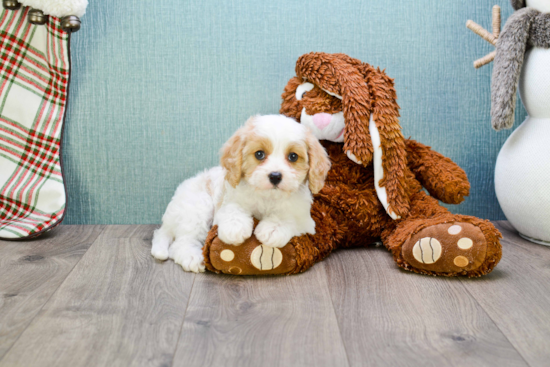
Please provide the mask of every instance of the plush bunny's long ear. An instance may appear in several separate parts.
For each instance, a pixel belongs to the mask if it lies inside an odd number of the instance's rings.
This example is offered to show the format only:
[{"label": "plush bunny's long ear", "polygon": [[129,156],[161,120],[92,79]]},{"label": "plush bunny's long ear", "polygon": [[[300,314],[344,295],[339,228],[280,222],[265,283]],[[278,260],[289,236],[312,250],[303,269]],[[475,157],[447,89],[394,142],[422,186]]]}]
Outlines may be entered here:
[{"label": "plush bunny's long ear", "polygon": [[[386,212],[394,219],[398,219],[409,213],[409,200],[406,190],[405,170],[407,169],[407,157],[405,143],[399,122],[399,107],[397,103],[397,96],[394,86],[393,79],[389,78],[384,72],[367,64],[363,64],[362,72],[371,89],[373,101],[373,113],[369,121],[369,129],[374,148],[373,154],[375,185],[379,199],[384,204],[383,195],[381,188],[385,188],[387,192],[387,201]],[[378,132],[379,138],[375,137]],[[381,164],[382,168],[378,168]]]},{"label": "plush bunny's long ear", "polygon": [[396,102],[396,95],[392,80],[383,72],[348,56],[343,54],[310,53],[302,56],[297,60],[296,71],[298,77],[317,85],[328,93],[342,99],[344,116],[346,123],[344,134],[344,149],[349,157],[357,163],[366,166],[373,163],[375,174],[375,187],[379,199],[392,219],[399,219],[409,212],[409,200],[406,192],[405,171],[407,161],[404,140],[399,123],[399,107]]}]

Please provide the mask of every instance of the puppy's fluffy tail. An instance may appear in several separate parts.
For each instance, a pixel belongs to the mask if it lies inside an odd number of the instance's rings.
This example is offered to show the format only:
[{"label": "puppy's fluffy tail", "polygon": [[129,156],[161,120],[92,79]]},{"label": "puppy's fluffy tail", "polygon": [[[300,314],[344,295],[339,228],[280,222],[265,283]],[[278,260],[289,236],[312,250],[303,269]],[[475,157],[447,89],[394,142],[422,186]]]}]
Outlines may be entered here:
[{"label": "puppy's fluffy tail", "polygon": [[151,252],[152,256],[159,260],[163,261],[168,259],[169,255],[169,251],[168,250],[170,245],[172,241],[172,237],[166,233],[166,232],[162,227],[154,231],[152,243],[152,248]]}]

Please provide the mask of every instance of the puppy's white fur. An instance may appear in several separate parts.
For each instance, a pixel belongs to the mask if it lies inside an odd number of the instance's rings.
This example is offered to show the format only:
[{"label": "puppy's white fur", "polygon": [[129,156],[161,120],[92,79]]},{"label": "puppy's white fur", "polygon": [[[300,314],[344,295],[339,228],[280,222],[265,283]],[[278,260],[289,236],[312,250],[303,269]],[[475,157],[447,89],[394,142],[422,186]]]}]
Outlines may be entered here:
[{"label": "puppy's white fur", "polygon": [[[292,237],[308,233],[315,234],[315,224],[310,215],[312,192],[317,193],[322,187],[331,164],[325,151],[307,127],[281,115],[254,116],[245,123],[222,148],[222,167],[215,167],[183,182],[176,191],[164,214],[162,226],[154,233],[152,255],[159,260],[172,259],[186,271],[203,272],[205,268],[202,250],[207,234],[213,224],[218,224],[218,237],[227,244],[240,245],[253,234],[253,217],[260,221],[254,232],[260,242],[270,247],[284,247]],[[269,174],[274,172],[282,173],[282,180],[276,186],[269,180]],[[300,159],[296,162],[289,161],[289,153],[297,153]],[[255,153],[260,150],[265,152],[265,159],[257,159]]]}]

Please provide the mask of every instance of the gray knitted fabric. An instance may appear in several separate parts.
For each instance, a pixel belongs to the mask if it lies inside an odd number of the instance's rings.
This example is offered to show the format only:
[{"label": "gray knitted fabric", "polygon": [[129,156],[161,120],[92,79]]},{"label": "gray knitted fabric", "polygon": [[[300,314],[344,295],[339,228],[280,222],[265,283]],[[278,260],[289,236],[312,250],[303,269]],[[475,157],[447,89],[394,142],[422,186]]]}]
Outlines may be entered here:
[{"label": "gray knitted fabric", "polygon": [[[517,89],[527,47],[550,48],[550,14],[545,14],[531,8],[524,8],[514,13],[507,22],[497,42],[497,51],[494,65],[492,81],[491,110],[492,124],[494,129],[498,130],[511,128],[514,123]],[[512,0],[513,4],[523,2]]]}]

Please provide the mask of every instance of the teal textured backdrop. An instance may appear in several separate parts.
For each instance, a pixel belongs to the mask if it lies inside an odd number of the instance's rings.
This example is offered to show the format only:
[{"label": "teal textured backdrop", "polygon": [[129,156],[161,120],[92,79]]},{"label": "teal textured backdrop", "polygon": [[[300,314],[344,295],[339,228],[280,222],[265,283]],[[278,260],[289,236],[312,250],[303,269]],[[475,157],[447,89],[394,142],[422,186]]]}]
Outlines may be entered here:
[{"label": "teal textured backdrop", "polygon": [[[425,143],[454,160],[466,170],[472,184],[471,197],[452,211],[493,219],[504,219],[494,192],[494,165],[499,150],[510,132],[494,132],[490,125],[490,79],[492,65],[476,71],[471,63],[492,50],[492,46],[465,28],[466,19],[472,19],[490,29],[491,9],[495,2],[503,7],[503,20],[513,11],[507,0],[475,0],[453,1],[431,0],[340,1],[176,0],[95,0],[90,3],[81,31],[72,37],[73,74],[63,153],[69,199],[66,223],[159,223],[164,210],[178,184],[198,171],[217,164],[219,147],[246,118],[253,114],[278,113],[282,90],[294,71],[295,61],[300,55],[311,51],[342,52],[384,69],[396,81],[404,134]],[[524,119],[525,111],[519,108],[516,125]]]}]

